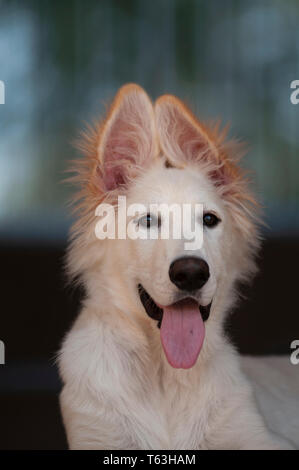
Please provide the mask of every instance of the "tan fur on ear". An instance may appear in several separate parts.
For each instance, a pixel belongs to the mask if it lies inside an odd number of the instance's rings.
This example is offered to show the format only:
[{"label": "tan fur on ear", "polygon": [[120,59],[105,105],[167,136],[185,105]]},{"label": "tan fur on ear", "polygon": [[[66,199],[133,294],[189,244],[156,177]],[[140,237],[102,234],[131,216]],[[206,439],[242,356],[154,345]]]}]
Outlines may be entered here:
[{"label": "tan fur on ear", "polygon": [[[256,219],[258,204],[248,188],[248,182],[243,171],[237,163],[244,153],[244,146],[236,141],[226,141],[227,129],[220,131],[218,124],[212,127],[208,127],[201,123],[197,119],[184,103],[174,96],[170,95],[162,95],[156,102],[154,107],[156,119],[156,126],[161,148],[170,164],[178,168],[183,168],[189,165],[197,166],[201,171],[205,172],[216,188],[219,195],[227,205],[233,218],[237,221],[237,225],[247,238],[254,230],[254,226],[250,221]],[[248,215],[252,216],[251,220]]]},{"label": "tan fur on ear", "polygon": [[103,125],[98,147],[99,168],[103,179],[105,189],[110,190],[115,189],[119,186],[125,184],[127,178],[133,177],[135,172],[140,168],[147,166],[151,159],[156,156],[158,152],[157,143],[155,136],[155,121],[153,107],[151,102],[148,96],[142,88],[134,84],[127,84],[119,90],[113,102],[107,117]]},{"label": "tan fur on ear", "polygon": [[[102,120],[96,121],[93,126],[87,126],[86,130],[81,133],[81,137],[75,144],[82,154],[83,158],[73,161],[69,171],[73,175],[66,180],[70,183],[77,185],[78,189],[71,201],[74,213],[77,217],[77,222],[72,226],[71,235],[72,243],[70,247],[72,254],[68,262],[68,270],[74,277],[77,273],[79,264],[75,255],[86,242],[86,233],[91,233],[90,237],[95,243],[94,229],[90,229],[96,221],[94,214],[97,206],[105,200],[113,204],[117,199],[117,194],[125,189],[126,179],[130,180],[138,173],[139,169],[144,168],[158,155],[158,140],[156,136],[154,113],[152,103],[145,91],[140,86],[133,84],[127,84],[120,88],[108,110],[106,117]],[[109,170],[119,170],[119,163],[124,171],[122,181],[115,181],[122,183],[118,188],[115,184],[115,192],[113,186],[109,188],[105,182],[105,166],[107,162],[105,152],[109,146],[109,135],[122,110],[124,120],[139,117],[134,128],[130,127],[129,138],[129,152],[124,152],[124,147],[120,148],[119,159],[108,161]],[[136,110],[141,105],[143,112],[136,115]],[[146,118],[146,131],[141,124]],[[115,149],[112,145],[112,153]]]},{"label": "tan fur on ear", "polygon": [[[75,210],[81,213],[93,213],[97,205],[105,198],[113,199],[113,189],[105,184],[106,172],[116,171],[116,184],[120,168],[124,170],[123,181],[117,181],[125,184],[125,179],[134,177],[134,173],[149,163],[151,159],[156,157],[158,153],[158,143],[156,135],[154,114],[152,102],[144,90],[136,84],[127,84],[119,89],[104,119],[95,122],[94,126],[87,126],[86,130],[81,133],[81,137],[76,143],[76,147],[83,153],[83,158],[73,162],[70,172],[74,175],[67,180],[78,185],[80,189],[73,199]],[[131,122],[131,127],[127,128],[129,146],[116,149],[109,139],[114,126],[117,134],[119,130],[117,119],[123,120],[123,122]],[[118,157],[106,159],[108,149],[109,155]],[[145,122],[145,130],[141,124]],[[132,118],[135,124],[132,128]],[[138,114],[140,107],[143,111]]]},{"label": "tan fur on ear", "polygon": [[201,124],[183,102],[176,97],[171,95],[163,95],[156,100],[155,107],[156,123],[162,149],[173,164],[185,166],[189,162],[195,161],[207,153],[212,153],[216,160],[218,157],[218,151],[210,132]]},{"label": "tan fur on ear", "polygon": [[155,104],[156,126],[161,148],[170,163],[179,168],[184,167],[189,164],[200,164],[208,168],[210,177],[217,186],[227,186],[243,176],[242,172],[236,164],[238,159],[237,154],[244,153],[243,145],[234,141],[230,141],[226,142],[227,127],[220,131],[218,123],[210,128],[206,126],[197,119],[184,103],[174,96],[170,95],[164,95],[159,97]]}]

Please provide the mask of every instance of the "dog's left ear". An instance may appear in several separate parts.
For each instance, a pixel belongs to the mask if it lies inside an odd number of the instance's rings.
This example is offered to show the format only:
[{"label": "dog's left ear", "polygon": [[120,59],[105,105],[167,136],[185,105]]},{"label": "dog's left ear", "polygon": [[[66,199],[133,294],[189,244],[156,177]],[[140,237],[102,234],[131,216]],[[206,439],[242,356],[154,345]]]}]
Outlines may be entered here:
[{"label": "dog's left ear", "polygon": [[217,186],[224,186],[230,184],[234,178],[238,177],[238,169],[229,159],[223,150],[222,145],[224,135],[210,130],[200,123],[186,106],[177,97],[170,95],[163,95],[155,102],[155,111],[157,131],[159,138],[161,148],[170,164],[176,167],[181,168],[191,163],[203,163],[210,167],[209,176]]}]

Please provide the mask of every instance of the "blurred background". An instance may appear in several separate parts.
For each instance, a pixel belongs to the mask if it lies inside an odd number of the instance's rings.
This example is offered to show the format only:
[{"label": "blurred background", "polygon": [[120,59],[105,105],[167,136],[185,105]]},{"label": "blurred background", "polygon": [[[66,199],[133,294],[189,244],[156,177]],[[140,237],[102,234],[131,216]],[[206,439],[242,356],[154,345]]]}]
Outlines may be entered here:
[{"label": "blurred background", "polygon": [[299,221],[299,106],[290,103],[290,83],[299,78],[299,2],[294,0],[161,0],[0,0],[0,79],[5,85],[5,104],[0,106],[0,241],[2,301],[0,319],[0,338],[6,345],[6,365],[0,365],[0,449],[61,449],[66,447],[57,399],[60,387],[54,359],[63,335],[77,314],[81,291],[66,289],[63,271],[63,256],[71,220],[65,205],[73,189],[62,183],[69,160],[78,155],[72,144],[80,129],[102,113],[118,88],[126,82],[138,82],[154,98],[166,92],[175,94],[188,103],[199,116],[207,120],[221,118],[224,123],[231,122],[231,135],[241,137],[251,145],[243,164],[255,174],[256,189],[265,208],[264,245],[260,260],[261,272],[252,287],[244,289],[245,300],[228,322],[228,330],[240,351],[249,354],[290,354],[290,342],[299,336],[299,318],[296,298]]}]

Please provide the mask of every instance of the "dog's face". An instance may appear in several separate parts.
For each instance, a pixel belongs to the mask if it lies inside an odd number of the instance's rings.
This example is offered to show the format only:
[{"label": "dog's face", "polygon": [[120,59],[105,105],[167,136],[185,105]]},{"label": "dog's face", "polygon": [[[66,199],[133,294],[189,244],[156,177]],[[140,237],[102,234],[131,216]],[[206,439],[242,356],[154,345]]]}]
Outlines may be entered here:
[{"label": "dog's face", "polygon": [[[225,208],[210,182],[194,168],[178,169],[165,167],[162,162],[155,165],[139,178],[138,182],[130,190],[128,196],[128,204],[142,202],[146,208],[146,213],[136,216],[136,223],[142,225],[143,231],[148,233],[148,237],[144,239],[128,240],[129,249],[131,262],[127,269],[128,277],[134,278],[153,299],[159,305],[168,306],[188,296],[194,298],[203,306],[208,306],[212,301],[217,284],[217,279],[222,275],[225,264],[225,246],[230,233],[226,233],[227,216]],[[190,215],[194,238],[197,236],[198,243],[191,244],[182,232],[179,238],[174,238],[173,223],[180,223],[184,224]],[[170,207],[175,204],[182,209],[187,205],[190,209],[190,213],[186,212],[179,220],[151,209],[152,206],[164,204]],[[164,226],[169,223],[169,235],[166,239],[162,238]],[[198,204],[202,205],[202,212],[197,214],[195,209]],[[150,239],[150,229],[155,237]]]},{"label": "dog's face", "polygon": [[[163,161],[157,162],[133,183],[127,195],[127,205],[142,203],[145,207],[144,213],[138,214],[133,220],[146,234],[148,238],[128,239],[119,246],[118,260],[123,259],[123,269],[132,297],[138,293],[143,308],[142,314],[146,313],[161,330],[161,337],[165,352],[171,365],[175,367],[188,368],[193,365],[202,346],[205,334],[205,323],[208,319],[218,284],[223,276],[228,277],[228,270],[233,269],[231,245],[232,237],[230,216],[223,202],[206,176],[193,166],[182,169],[166,168]],[[187,204],[191,211],[184,214],[185,218],[189,216],[193,225],[192,233],[199,242],[191,245],[192,249],[188,248],[190,242],[183,234],[176,240],[173,235],[173,224],[180,222],[152,209],[163,204],[170,207],[174,204],[183,209]],[[169,224],[169,237],[163,240],[162,235],[165,224]],[[192,211],[199,203],[202,208],[199,214]],[[186,220],[182,217],[181,222],[186,224]],[[150,230],[154,236],[150,238]]]},{"label": "dog's face", "polygon": [[[145,210],[127,218],[126,223],[133,223],[143,233],[143,237],[128,237],[124,240],[109,240],[113,255],[119,267],[117,275],[123,276],[127,294],[137,306],[140,314],[145,315],[160,328],[163,347],[168,360],[173,367],[188,368],[194,365],[203,343],[205,334],[205,323],[213,312],[220,290],[226,285],[226,291],[237,278],[252,270],[252,252],[256,244],[255,230],[249,215],[248,194],[241,175],[236,166],[230,159],[220,138],[205,129],[176,98],[168,96],[159,99],[154,108],[144,91],[135,85],[130,85],[121,89],[101,130],[91,181],[94,193],[103,193],[113,200],[118,194],[125,195],[127,207],[141,203]],[[176,219],[172,212],[167,215],[159,210],[161,204],[169,208],[175,206],[180,208],[181,219]],[[187,224],[192,230],[193,242],[183,229]],[[174,234],[179,222],[180,230]]]}]

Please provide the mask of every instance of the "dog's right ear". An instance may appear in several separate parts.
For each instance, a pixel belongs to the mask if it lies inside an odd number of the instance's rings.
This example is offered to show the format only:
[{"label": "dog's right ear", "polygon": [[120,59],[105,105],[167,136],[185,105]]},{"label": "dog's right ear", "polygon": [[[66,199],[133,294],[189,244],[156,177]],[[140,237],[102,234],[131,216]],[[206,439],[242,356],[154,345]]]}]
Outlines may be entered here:
[{"label": "dog's right ear", "polygon": [[97,154],[98,159],[97,171],[100,175],[104,191],[111,191],[120,187],[124,187],[130,179],[134,177],[139,169],[147,166],[150,162],[158,153],[157,140],[155,137],[155,121],[153,107],[151,102],[148,96],[142,88],[135,84],[127,84],[120,89],[115,97],[101,131]]}]

